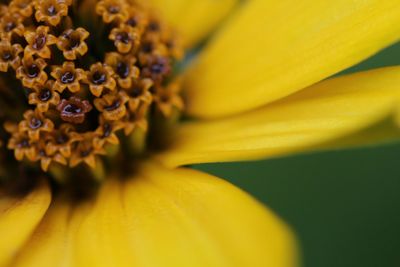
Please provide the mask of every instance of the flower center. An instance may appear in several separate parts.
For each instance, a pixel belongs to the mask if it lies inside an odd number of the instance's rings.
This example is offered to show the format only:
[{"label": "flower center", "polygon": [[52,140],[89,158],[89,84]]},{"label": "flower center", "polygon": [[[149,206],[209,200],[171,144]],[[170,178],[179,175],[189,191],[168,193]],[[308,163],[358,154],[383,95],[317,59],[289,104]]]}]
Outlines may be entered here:
[{"label": "flower center", "polygon": [[38,66],[35,64],[31,64],[33,65],[28,66],[26,70],[27,72],[28,77],[31,78],[36,78],[39,74],[40,70]]},{"label": "flower center", "polygon": [[57,10],[55,6],[53,5],[49,5],[51,6],[48,6],[47,10],[47,14],[50,16],[53,16],[57,14]]},{"label": "flower center", "polygon": [[103,130],[104,132],[102,137],[105,138],[109,137],[110,136],[112,132],[112,128],[110,124],[109,123],[105,123],[103,126]]},{"label": "flower center", "polygon": [[108,11],[112,14],[116,14],[120,12],[120,10],[119,6],[117,6],[111,5],[110,7],[109,5]]},{"label": "flower center", "polygon": [[121,42],[125,44],[130,44],[128,43],[132,40],[131,39],[128,34],[129,33],[123,32],[121,32],[117,34],[116,39]]},{"label": "flower center", "polygon": [[4,30],[7,32],[11,32],[15,27],[16,29],[16,24],[13,22],[9,22],[5,24]]},{"label": "flower center", "polygon": [[64,73],[63,73],[61,77],[61,82],[65,84],[67,84],[71,83],[75,80],[75,76],[72,72],[68,71]]},{"label": "flower center", "polygon": [[97,71],[93,73],[92,78],[92,82],[97,85],[103,84],[106,80],[106,74],[98,71]]},{"label": "flower center", "polygon": [[57,134],[56,140],[57,144],[64,144],[68,142],[69,138],[66,134],[59,134],[58,136]]},{"label": "flower center", "polygon": [[33,117],[32,119],[31,117],[30,124],[30,128],[33,129],[37,129],[41,127],[42,125],[42,121],[39,119],[35,117]]},{"label": "flower center", "polygon": [[74,104],[67,104],[63,109],[62,111],[63,115],[67,116],[69,115],[73,115],[77,114],[82,113],[82,109],[78,106]]},{"label": "flower center", "polygon": [[[160,119],[168,121],[174,110],[178,111],[182,108],[170,100],[172,94],[176,100],[180,97],[172,71],[182,49],[177,45],[175,33],[158,17],[149,10],[127,0],[96,0],[94,5],[85,5],[83,1],[42,0],[38,1],[19,1],[17,5],[12,1],[12,8],[1,4],[0,29],[4,34],[0,43],[0,59],[3,65],[0,69],[0,79],[2,86],[0,90],[0,158],[7,164],[35,172],[39,176],[46,172],[48,177],[56,176],[61,173],[73,172],[79,176],[91,177],[100,173],[96,168],[112,171],[121,169],[121,164],[130,165],[127,161],[138,157],[137,147],[146,147],[150,151],[139,151],[147,154],[161,142],[152,140],[153,133],[162,131]],[[10,177],[14,177],[15,170],[10,170]],[[139,146],[136,142],[148,142]],[[137,139],[137,134],[145,137]],[[31,160],[34,164],[25,164]]]},{"label": "flower center", "polygon": [[12,51],[3,51],[2,55],[2,59],[5,61],[8,61],[12,59],[13,57],[12,53],[10,52]]},{"label": "flower center", "polygon": [[45,46],[46,42],[46,35],[45,37],[42,33],[41,35],[37,36],[35,40],[35,41],[32,46],[33,46],[34,49],[39,50],[43,48]]},{"label": "flower center", "polygon": [[19,148],[26,148],[30,147],[29,141],[28,139],[24,139],[20,141],[17,146]]},{"label": "flower center", "polygon": [[129,76],[130,70],[129,66],[126,63],[122,62],[118,62],[117,64],[116,71],[118,75],[122,78],[127,78]]},{"label": "flower center", "polygon": [[115,110],[120,107],[121,104],[119,100],[114,101],[111,105],[110,105],[104,108],[106,109],[104,110],[111,111]]},{"label": "flower center", "polygon": [[42,102],[46,102],[51,98],[52,94],[50,90],[48,89],[44,89],[43,91],[42,89],[39,95],[39,97]]},{"label": "flower center", "polygon": [[69,50],[72,50],[76,48],[80,45],[80,39],[78,37],[74,36],[70,36],[69,39]]}]

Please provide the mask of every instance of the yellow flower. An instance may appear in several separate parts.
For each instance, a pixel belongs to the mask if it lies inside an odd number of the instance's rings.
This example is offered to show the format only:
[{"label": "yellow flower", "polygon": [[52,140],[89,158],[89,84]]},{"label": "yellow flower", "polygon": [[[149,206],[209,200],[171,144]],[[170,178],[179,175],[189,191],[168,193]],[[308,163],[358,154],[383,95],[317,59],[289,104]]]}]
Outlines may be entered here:
[{"label": "yellow flower", "polygon": [[[63,125],[76,135],[73,142],[57,129],[38,132],[39,137],[47,133],[51,139],[30,138],[28,133],[33,132],[32,122],[19,132],[15,124],[7,123],[5,128],[11,135],[9,149],[18,151],[18,160],[27,155],[43,156],[38,149],[28,153],[38,144],[47,146],[46,162],[52,165],[50,155],[59,155],[51,142],[69,149],[62,157],[74,156],[74,165],[86,161],[94,170],[50,165],[48,173],[41,172],[30,163],[10,161],[6,153],[0,153],[1,161],[0,177],[16,166],[26,171],[12,176],[11,186],[16,182],[24,184],[15,191],[4,185],[0,189],[0,266],[218,266],[258,266],[291,267],[298,264],[296,243],[289,228],[270,211],[240,190],[220,179],[181,166],[188,164],[256,159],[279,156],[295,152],[371,143],[399,137],[398,125],[400,67],[391,67],[320,81],[366,58],[400,38],[400,7],[395,0],[276,1],[256,0],[243,1],[227,0],[154,0],[154,6],[180,31],[186,48],[192,47],[220,25],[211,39],[183,75],[185,108],[175,82],[170,83],[173,59],[180,59],[181,51],[153,13],[143,13],[131,10],[133,4],[115,0],[80,1],[79,11],[74,8],[74,15],[98,14],[98,20],[87,24],[92,29],[88,38],[61,36],[67,44],[58,50],[58,56],[87,41],[89,48],[76,57],[93,52],[94,58],[75,66],[88,70],[86,83],[80,83],[79,92],[60,93],[62,106],[50,107],[58,112],[49,114],[36,111],[36,125],[52,119],[55,128]],[[107,33],[103,42],[109,41],[124,55],[128,49],[117,48],[122,43],[134,42],[128,53],[138,54],[138,58],[115,62],[115,67],[100,63],[96,53],[105,54],[91,38],[97,38],[102,30],[121,24],[137,27],[134,38],[122,32],[116,32],[111,39]],[[66,1],[34,1],[33,7],[47,19],[39,19],[57,33],[73,21],[65,11],[75,4]],[[44,81],[34,82],[39,71],[51,78],[49,69],[36,67],[35,62],[48,66],[37,52],[35,57],[22,60],[20,79],[41,85]],[[112,104],[93,102],[104,94],[124,91],[130,100],[118,101],[119,97],[109,97]],[[174,118],[179,108],[195,119],[175,124]],[[18,42],[20,34],[6,28],[1,32],[12,44]],[[111,142],[98,142],[111,136],[124,141],[118,147],[102,147]],[[101,113],[123,109],[111,125]],[[121,88],[118,83],[132,72],[135,77],[129,76],[131,88]],[[21,2],[21,21],[28,2],[12,0],[13,11]],[[103,177],[105,172],[109,176],[96,187],[86,175],[97,178]],[[137,47],[140,34],[146,34],[146,45]],[[133,64],[137,65],[142,80],[137,80],[138,73],[128,68]],[[154,143],[144,142],[147,127]],[[148,150],[164,140],[158,153]],[[115,133],[123,128],[128,138],[120,137]],[[73,72],[69,72],[63,80],[74,80]],[[7,7],[3,7],[1,15],[8,20]],[[0,112],[0,121],[13,117]],[[90,197],[81,194],[88,186],[91,191]],[[138,99],[149,92],[153,95],[144,101]],[[104,165],[99,154],[108,154]],[[119,157],[121,150],[133,157]],[[72,185],[75,198],[66,191]],[[141,85],[146,78],[155,84]],[[9,96],[5,85],[0,93]],[[373,127],[384,122],[387,127],[379,128]],[[29,172],[41,175],[37,181]],[[0,19],[0,26],[7,27],[7,23]]]}]

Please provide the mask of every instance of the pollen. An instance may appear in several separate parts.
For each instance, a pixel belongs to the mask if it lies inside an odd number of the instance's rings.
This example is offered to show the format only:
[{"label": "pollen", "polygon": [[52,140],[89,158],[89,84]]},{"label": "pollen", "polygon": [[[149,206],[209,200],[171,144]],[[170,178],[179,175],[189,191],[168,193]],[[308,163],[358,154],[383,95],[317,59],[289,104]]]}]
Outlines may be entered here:
[{"label": "pollen", "polygon": [[49,173],[54,167],[69,170],[80,168],[94,169],[131,155],[129,146],[140,131],[146,141],[154,121],[158,121],[160,116],[167,121],[172,117],[174,111],[180,112],[185,106],[181,96],[179,79],[174,76],[176,63],[184,57],[177,34],[160,18],[150,10],[131,0],[85,0],[81,1],[63,0],[11,0],[8,5],[1,5],[0,26],[0,157],[8,162],[14,161],[21,169],[25,166]]}]

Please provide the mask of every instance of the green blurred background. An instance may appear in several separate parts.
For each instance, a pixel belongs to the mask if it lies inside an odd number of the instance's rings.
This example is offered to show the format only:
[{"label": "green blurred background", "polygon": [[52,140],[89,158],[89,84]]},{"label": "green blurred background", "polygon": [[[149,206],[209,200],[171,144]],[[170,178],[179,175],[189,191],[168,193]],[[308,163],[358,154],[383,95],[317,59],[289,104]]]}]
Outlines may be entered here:
[{"label": "green blurred background", "polygon": [[[254,162],[219,164],[206,164],[194,167],[226,179],[248,192],[270,207],[292,226],[300,241],[304,267],[400,267],[400,142],[393,144],[331,152],[315,153],[284,158]],[[400,64],[400,43],[390,47],[362,63],[345,71],[346,73],[384,66]]]}]

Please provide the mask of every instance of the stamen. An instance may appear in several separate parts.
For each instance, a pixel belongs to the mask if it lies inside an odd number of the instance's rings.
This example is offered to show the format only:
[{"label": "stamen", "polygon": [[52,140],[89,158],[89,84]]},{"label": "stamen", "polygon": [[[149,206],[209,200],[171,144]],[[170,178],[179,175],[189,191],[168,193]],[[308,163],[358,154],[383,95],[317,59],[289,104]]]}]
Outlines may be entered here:
[{"label": "stamen", "polygon": [[26,138],[21,140],[19,141],[21,142],[17,143],[17,147],[20,148],[26,148],[30,147],[29,141],[30,140]]},{"label": "stamen", "polygon": [[55,6],[54,5],[50,5],[47,9],[47,11],[48,15],[53,16],[57,14],[57,11]]},{"label": "stamen", "polygon": [[118,6],[114,6],[112,5],[108,7],[108,11],[112,14],[116,14],[120,11],[120,7]]},{"label": "stamen", "polygon": [[12,59],[13,55],[12,55],[11,51],[3,51],[1,56],[4,62],[5,61],[10,61],[8,60]]},{"label": "stamen", "polygon": [[125,44],[129,44],[129,43],[131,40],[128,34],[129,33],[123,32],[119,32],[121,33],[117,33],[116,38],[116,40]]},{"label": "stamen", "polygon": [[35,64],[33,64],[31,65],[26,68],[26,72],[29,78],[36,78],[39,74],[40,70],[38,66]]},{"label": "stamen", "polygon": [[128,76],[130,72],[129,66],[126,63],[122,62],[118,62],[116,67],[116,71],[118,75],[122,78],[124,78],[128,77]]},{"label": "stamen", "polygon": [[33,117],[32,117],[30,121],[30,125],[29,123],[31,129],[37,129],[42,126],[43,123],[42,122],[40,119]]},{"label": "stamen", "polygon": [[103,84],[106,80],[106,74],[99,71],[97,71],[92,74],[92,78],[91,80],[94,84],[99,85]]},{"label": "stamen", "polygon": [[55,90],[61,93],[66,89],[73,93],[76,93],[80,91],[81,86],[80,82],[86,78],[85,71],[79,68],[75,68],[75,64],[72,62],[64,62],[63,66],[56,66],[52,72],[51,71],[51,76],[56,79],[55,85],[54,86]]},{"label": "stamen", "polygon": [[35,41],[32,46],[33,46],[34,49],[39,50],[43,48],[46,42],[46,37],[44,35],[40,35],[36,37]]},{"label": "stamen", "polygon": [[6,23],[3,29],[7,32],[11,32],[12,30],[16,28],[17,25],[13,22],[9,22],[7,23]]},{"label": "stamen", "polygon": [[42,102],[46,102],[47,101],[51,98],[52,94],[50,90],[49,89],[45,89],[43,90],[39,93],[39,97]]},{"label": "stamen", "polygon": [[64,73],[63,73],[60,79],[63,84],[67,84],[72,83],[75,79],[75,77],[73,73],[69,71],[68,71]]},{"label": "stamen", "polygon": [[110,124],[109,123],[105,123],[103,126],[104,132],[102,137],[109,137],[111,135],[111,131],[112,129]]}]

